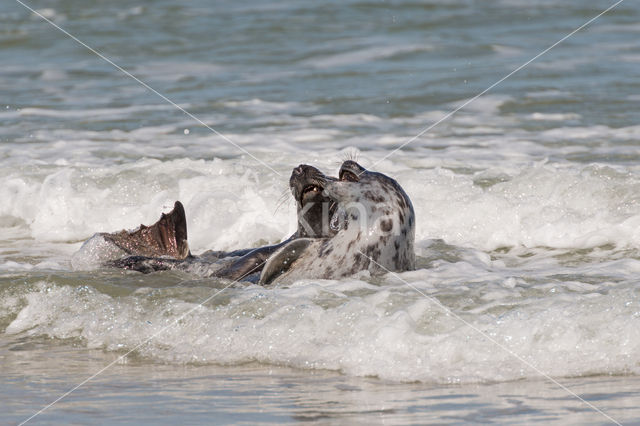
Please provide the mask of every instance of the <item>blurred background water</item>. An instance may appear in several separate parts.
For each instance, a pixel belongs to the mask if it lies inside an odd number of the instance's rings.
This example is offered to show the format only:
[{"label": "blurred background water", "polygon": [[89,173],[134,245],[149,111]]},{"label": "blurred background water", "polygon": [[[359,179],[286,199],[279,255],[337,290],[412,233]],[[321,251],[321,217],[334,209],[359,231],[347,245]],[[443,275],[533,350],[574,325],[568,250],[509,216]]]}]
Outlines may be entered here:
[{"label": "blurred background water", "polygon": [[[192,252],[255,246],[287,238],[295,225],[295,204],[286,194],[290,169],[305,162],[333,174],[346,157],[398,179],[413,200],[417,216],[416,241],[419,269],[400,276],[544,372],[622,422],[638,421],[640,344],[638,276],[640,269],[640,28],[637,2],[628,0],[388,158],[389,153],[611,5],[613,1],[370,1],[282,2],[128,1],[91,2],[59,0],[27,2],[38,14],[11,0],[0,3],[0,348],[3,421],[20,422],[121,355],[137,347],[132,355],[36,418],[43,422],[173,423],[190,415],[194,422],[375,422],[379,423],[554,422],[607,422],[606,418],[550,382],[393,276],[374,278],[364,275],[337,281],[306,280],[287,287],[234,286],[143,346],[138,345],[227,284],[173,272],[144,276],[107,270],[74,271],[70,259],[83,241],[97,231],[113,231],[155,221],[178,198],[186,207]],[[37,16],[43,15],[230,139],[252,155],[226,141]]]}]

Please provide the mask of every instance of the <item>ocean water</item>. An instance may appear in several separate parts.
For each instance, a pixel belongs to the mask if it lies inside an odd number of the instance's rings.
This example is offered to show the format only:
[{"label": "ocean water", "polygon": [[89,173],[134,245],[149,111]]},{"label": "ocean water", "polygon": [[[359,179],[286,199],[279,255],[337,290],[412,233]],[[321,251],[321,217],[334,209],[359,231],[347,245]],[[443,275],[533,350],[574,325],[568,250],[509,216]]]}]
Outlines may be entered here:
[{"label": "ocean water", "polygon": [[[106,424],[255,423],[390,424],[542,423],[571,424],[640,423],[640,10],[637,2],[627,0],[479,97],[474,97],[615,3],[603,0],[397,1],[350,0],[319,2],[114,0],[109,2],[6,0],[0,8],[0,422]],[[146,275],[72,265],[73,255],[90,235],[152,223],[178,199],[186,206],[191,252],[243,248],[281,241],[295,229],[295,204],[288,191],[289,173],[303,162],[334,175],[343,160],[355,157],[364,166],[396,178],[410,196],[416,211],[417,271],[373,277],[365,273],[337,281],[307,280],[265,288],[168,272]],[[42,19],[40,14],[136,77],[138,82]]]}]

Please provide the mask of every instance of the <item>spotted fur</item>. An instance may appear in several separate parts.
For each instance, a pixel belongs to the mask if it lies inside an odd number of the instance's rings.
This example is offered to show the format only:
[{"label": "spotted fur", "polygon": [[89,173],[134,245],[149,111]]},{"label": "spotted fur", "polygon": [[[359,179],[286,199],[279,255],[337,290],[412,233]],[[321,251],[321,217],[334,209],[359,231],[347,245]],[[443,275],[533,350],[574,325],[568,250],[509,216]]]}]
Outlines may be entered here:
[{"label": "spotted fur", "polygon": [[415,214],[409,197],[395,180],[383,174],[369,171],[354,161],[348,160],[341,165],[339,181],[329,180],[322,183],[326,195],[337,202],[338,206],[330,223],[337,224],[336,234],[329,238],[307,239],[303,242],[299,241],[294,245],[285,245],[270,257],[260,277],[260,283],[289,282],[304,278],[315,278],[336,279],[365,270],[375,274],[391,271],[403,271],[415,269],[414,241],[415,237]]}]

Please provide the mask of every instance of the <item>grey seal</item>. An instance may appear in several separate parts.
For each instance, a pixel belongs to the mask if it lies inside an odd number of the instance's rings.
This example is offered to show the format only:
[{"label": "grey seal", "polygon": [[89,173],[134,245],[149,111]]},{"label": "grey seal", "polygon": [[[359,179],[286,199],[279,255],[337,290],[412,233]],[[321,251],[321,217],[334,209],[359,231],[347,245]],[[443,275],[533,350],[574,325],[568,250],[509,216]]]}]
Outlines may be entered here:
[{"label": "grey seal", "polygon": [[100,235],[128,255],[108,262],[107,265],[146,273],[160,270],[177,269],[203,276],[255,282],[264,285],[275,283],[287,283],[300,279],[337,279],[366,270],[374,275],[390,271],[415,270],[415,214],[410,198],[395,180],[383,174],[367,170],[353,160],[342,163],[338,178],[327,176],[314,167],[302,164],[293,170],[289,184],[297,205],[298,226],[296,232],[283,242],[274,245],[228,252],[210,251],[197,256],[192,255],[188,249],[185,210],[179,200],[175,203],[173,211],[162,216],[154,225],[147,227],[143,225],[136,231]]},{"label": "grey seal", "polygon": [[324,188],[325,196],[338,203],[329,226],[336,232],[328,237],[312,238],[299,238],[288,242],[271,255],[261,273],[259,283],[265,285],[275,282],[286,283],[305,278],[338,279],[367,269],[372,275],[391,271],[415,270],[415,213],[409,197],[395,180],[381,173],[369,171],[354,161],[348,160],[341,165],[338,180],[318,177],[318,186]]}]

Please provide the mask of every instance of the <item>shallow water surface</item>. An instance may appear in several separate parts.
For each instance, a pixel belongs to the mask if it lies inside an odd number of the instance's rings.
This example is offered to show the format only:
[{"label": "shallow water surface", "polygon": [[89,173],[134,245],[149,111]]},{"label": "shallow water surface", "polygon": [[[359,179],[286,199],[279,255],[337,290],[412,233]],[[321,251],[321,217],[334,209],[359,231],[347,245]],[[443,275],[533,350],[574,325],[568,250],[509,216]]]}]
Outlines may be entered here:
[{"label": "shallow water surface", "polygon": [[[538,380],[462,385],[440,385],[417,383],[403,383],[344,375],[324,370],[302,371],[283,367],[248,364],[240,366],[191,365],[181,366],[149,363],[135,358],[117,364],[85,385],[72,397],[63,400],[38,420],[45,423],[86,423],[88,418],[94,423],[138,424],[142,423],[171,424],[178,422],[229,424],[357,423],[392,424],[437,424],[501,423],[520,424],[541,423],[600,424],[605,417],[594,416],[594,411],[554,384]],[[114,354],[74,347],[68,343],[53,346],[49,343],[32,343],[29,348],[22,342],[14,342],[12,348],[0,350],[3,357],[14,370],[5,377],[10,387],[2,387],[3,402],[10,413],[5,419],[16,423],[35,413],[30,403],[43,406],[69,389],[69,384],[82,381],[116,358]],[[639,383],[637,377],[587,377],[564,379],[562,384],[595,405],[607,408],[607,413],[620,421],[637,418],[640,414],[637,404]]]},{"label": "shallow water surface", "polygon": [[[314,3],[155,1],[91,3],[69,0],[26,3],[228,138],[224,139],[81,46],[18,3],[10,0],[0,6],[0,340],[2,421],[18,424],[109,364],[116,363],[32,420],[47,423],[255,423],[318,422],[329,423],[577,423],[638,423],[640,356],[640,115],[640,17],[635,3],[627,0],[450,117],[452,111],[614,3],[600,0],[555,2],[540,0],[389,2],[361,0]],[[294,232],[296,211],[286,183],[293,167],[306,162],[334,175],[343,160],[355,157],[364,166],[396,178],[410,196],[416,209],[418,270],[374,278],[365,273],[340,280],[308,280],[265,288],[169,272],[148,275],[72,265],[73,254],[90,235],[152,223],[178,199],[186,206],[191,251],[228,250],[277,242]],[[605,413],[600,413],[557,384],[561,384]]]}]

